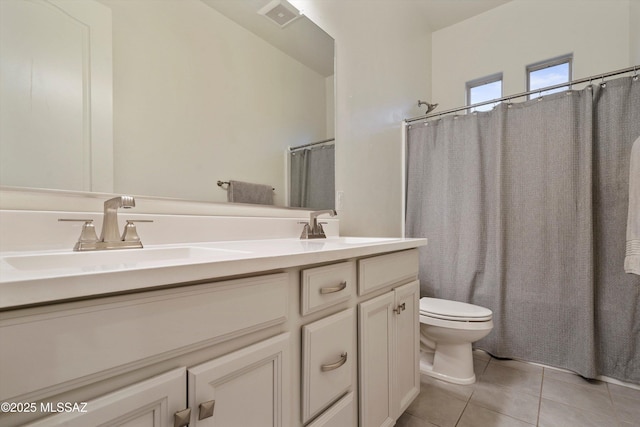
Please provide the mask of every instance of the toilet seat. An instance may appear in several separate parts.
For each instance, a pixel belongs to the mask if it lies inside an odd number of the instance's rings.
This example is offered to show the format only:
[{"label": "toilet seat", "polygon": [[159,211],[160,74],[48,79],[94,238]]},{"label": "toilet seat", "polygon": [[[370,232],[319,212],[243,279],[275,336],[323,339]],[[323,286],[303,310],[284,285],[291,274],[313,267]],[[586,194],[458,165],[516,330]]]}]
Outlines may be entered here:
[{"label": "toilet seat", "polygon": [[466,303],[434,298],[424,297],[420,299],[420,315],[438,319],[463,322],[483,322],[492,320],[492,311],[486,308]]}]

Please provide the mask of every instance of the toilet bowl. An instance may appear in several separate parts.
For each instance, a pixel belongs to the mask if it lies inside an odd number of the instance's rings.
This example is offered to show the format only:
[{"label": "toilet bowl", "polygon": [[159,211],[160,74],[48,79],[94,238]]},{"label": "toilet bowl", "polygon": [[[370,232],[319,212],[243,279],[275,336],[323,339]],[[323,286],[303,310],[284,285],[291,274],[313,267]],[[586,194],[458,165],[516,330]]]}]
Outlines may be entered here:
[{"label": "toilet bowl", "polygon": [[421,373],[449,382],[459,384],[473,384],[476,380],[473,365],[472,348],[471,344],[487,336],[493,328],[492,311],[486,308],[470,304],[454,301],[424,297],[420,301],[420,369]]}]

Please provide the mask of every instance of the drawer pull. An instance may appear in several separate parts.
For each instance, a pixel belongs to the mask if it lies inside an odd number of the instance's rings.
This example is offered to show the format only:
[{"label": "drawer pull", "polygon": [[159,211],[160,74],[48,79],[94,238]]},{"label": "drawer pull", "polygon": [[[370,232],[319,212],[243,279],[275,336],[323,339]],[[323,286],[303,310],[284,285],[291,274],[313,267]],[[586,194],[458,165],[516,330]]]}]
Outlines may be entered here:
[{"label": "drawer pull", "polygon": [[334,370],[340,367],[346,363],[347,359],[347,352],[345,352],[341,354],[341,359],[337,362],[331,364],[321,365],[321,371],[325,372],[328,371]]},{"label": "drawer pull", "polygon": [[202,420],[213,416],[215,404],[215,400],[209,400],[211,401],[204,402],[199,405],[199,413],[198,420]]},{"label": "drawer pull", "polygon": [[186,408],[186,409],[179,411],[174,414],[174,427],[183,427],[188,426],[190,420],[191,414],[191,408]]},{"label": "drawer pull", "polygon": [[394,308],[394,312],[399,315],[400,313],[406,309],[406,303],[402,303],[400,306],[399,304],[395,310]]},{"label": "drawer pull", "polygon": [[320,294],[326,294],[338,292],[343,290],[347,287],[347,283],[348,282],[344,281],[340,283],[340,285],[333,287],[328,287],[320,288]]}]

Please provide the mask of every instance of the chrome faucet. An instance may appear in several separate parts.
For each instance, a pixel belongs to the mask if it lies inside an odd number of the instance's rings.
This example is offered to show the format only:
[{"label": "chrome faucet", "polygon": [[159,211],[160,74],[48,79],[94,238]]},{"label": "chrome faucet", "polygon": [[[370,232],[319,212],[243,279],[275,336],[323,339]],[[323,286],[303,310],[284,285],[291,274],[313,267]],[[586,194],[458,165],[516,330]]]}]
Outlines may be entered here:
[{"label": "chrome faucet", "polygon": [[74,248],[75,251],[84,251],[101,250],[143,248],[142,243],[137,233],[134,222],[153,222],[150,220],[128,220],[122,235],[120,235],[117,214],[119,208],[128,208],[135,207],[135,199],[131,196],[120,196],[108,200],[104,202],[104,211],[103,224],[100,238],[97,237],[92,219],[59,219],[59,221],[84,221],[81,234]]},{"label": "chrome faucet", "polygon": [[104,202],[104,213],[102,229],[100,240],[101,242],[110,243],[122,241],[120,235],[117,214],[117,210],[120,208],[130,208],[135,207],[135,199],[131,196],[120,196],[108,200]]},{"label": "chrome faucet", "polygon": [[318,222],[317,218],[319,215],[328,214],[332,217],[337,215],[336,211],[332,209],[327,210],[315,211],[310,213],[310,220],[308,223],[304,222],[304,227],[300,239],[326,238],[322,225],[322,223]]}]

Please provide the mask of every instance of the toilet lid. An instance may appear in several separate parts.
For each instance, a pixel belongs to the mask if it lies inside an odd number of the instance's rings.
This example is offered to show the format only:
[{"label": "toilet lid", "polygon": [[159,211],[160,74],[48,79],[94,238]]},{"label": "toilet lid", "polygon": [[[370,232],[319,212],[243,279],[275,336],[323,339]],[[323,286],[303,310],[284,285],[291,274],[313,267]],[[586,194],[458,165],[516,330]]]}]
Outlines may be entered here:
[{"label": "toilet lid", "polygon": [[461,302],[427,297],[420,298],[420,314],[428,316],[447,320],[468,321],[487,321],[492,319],[492,311],[484,307]]}]

